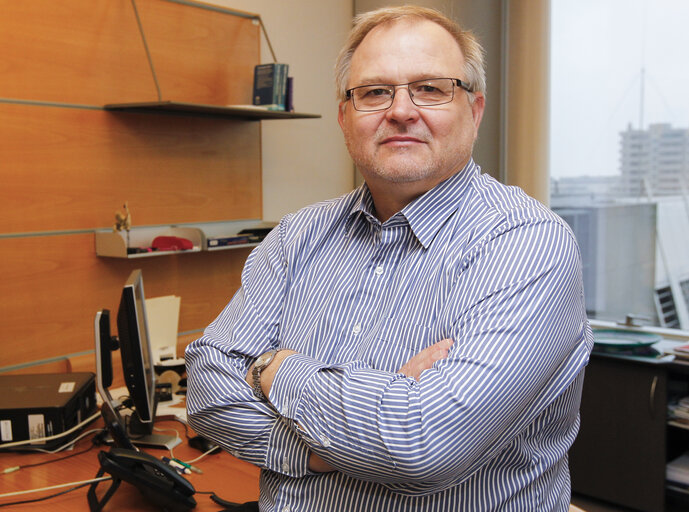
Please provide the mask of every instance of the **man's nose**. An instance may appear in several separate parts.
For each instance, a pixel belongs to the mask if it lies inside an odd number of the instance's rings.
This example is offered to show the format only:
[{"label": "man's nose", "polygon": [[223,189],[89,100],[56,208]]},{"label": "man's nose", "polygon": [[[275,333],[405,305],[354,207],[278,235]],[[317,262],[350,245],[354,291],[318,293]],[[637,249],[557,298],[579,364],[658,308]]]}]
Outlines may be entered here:
[{"label": "man's nose", "polygon": [[396,88],[392,104],[386,112],[388,119],[400,122],[415,120],[418,116],[418,107],[413,103],[409,89],[405,86],[401,86]]}]

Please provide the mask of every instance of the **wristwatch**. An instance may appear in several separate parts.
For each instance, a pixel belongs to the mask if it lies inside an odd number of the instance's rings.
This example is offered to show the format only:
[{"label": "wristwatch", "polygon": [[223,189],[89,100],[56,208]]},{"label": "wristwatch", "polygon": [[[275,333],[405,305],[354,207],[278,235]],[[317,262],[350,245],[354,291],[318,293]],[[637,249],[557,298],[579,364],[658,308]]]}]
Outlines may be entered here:
[{"label": "wristwatch", "polygon": [[262,372],[273,360],[279,350],[273,349],[259,356],[256,360],[252,371],[253,385],[253,392],[256,397],[267,402],[267,398],[262,391],[260,378]]}]

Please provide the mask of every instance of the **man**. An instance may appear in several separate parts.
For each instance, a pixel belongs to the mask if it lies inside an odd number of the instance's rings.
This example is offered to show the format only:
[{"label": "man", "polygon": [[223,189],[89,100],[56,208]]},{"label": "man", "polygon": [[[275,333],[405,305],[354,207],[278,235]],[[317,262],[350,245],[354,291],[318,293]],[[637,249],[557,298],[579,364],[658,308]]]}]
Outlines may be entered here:
[{"label": "man", "polygon": [[584,309],[580,257],[572,233],[558,217],[516,188],[503,186],[481,172],[470,156],[484,109],[485,83],[481,49],[474,37],[435,11],[409,6],[379,10],[360,16],[338,61],[339,120],[350,152],[366,184],[342,198],[317,204],[285,217],[247,260],[240,290],[200,339],[187,348],[188,410],[191,427],[243,459],[261,467],[261,511],[343,511],[568,510],[570,495],[567,453],[577,433],[581,386],[592,339]]}]

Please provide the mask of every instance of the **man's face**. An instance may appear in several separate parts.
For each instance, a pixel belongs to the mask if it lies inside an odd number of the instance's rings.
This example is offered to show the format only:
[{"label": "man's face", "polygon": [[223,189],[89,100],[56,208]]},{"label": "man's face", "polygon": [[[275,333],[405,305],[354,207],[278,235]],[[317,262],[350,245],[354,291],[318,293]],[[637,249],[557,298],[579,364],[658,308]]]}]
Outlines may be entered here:
[{"label": "man's face", "polygon": [[[355,110],[350,100],[340,104],[338,119],[350,154],[369,185],[379,189],[393,183],[406,183],[423,193],[463,168],[469,159],[483,112],[484,97],[478,92],[474,103],[470,105],[468,96],[461,88],[455,88],[453,102],[427,107],[419,107],[413,104],[405,87],[398,87],[390,109],[373,112],[360,112]],[[457,78],[466,80],[463,71],[464,61],[460,48],[452,36],[440,26],[427,20],[417,21],[402,20],[375,27],[363,40],[353,55],[347,88],[370,84],[400,84],[427,78]]]}]

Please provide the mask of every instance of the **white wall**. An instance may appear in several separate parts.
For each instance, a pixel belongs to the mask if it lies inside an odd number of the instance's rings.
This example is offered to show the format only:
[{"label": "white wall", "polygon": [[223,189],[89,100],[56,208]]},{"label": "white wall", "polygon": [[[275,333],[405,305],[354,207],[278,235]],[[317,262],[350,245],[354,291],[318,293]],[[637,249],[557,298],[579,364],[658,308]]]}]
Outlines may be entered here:
[{"label": "white wall", "polygon": [[[337,120],[337,106],[333,76],[334,62],[350,28],[353,9],[351,0],[304,0],[283,2],[272,0],[205,0],[216,5],[259,14],[265,26],[278,61],[289,64],[290,76],[294,77],[294,104],[297,111],[323,115],[320,119],[262,121],[263,208],[265,221],[277,221],[285,214],[301,207],[321,200],[338,196],[351,190],[354,185],[353,165],[347,152]],[[263,62],[271,62],[271,55],[268,47],[262,38],[261,57]]]}]

